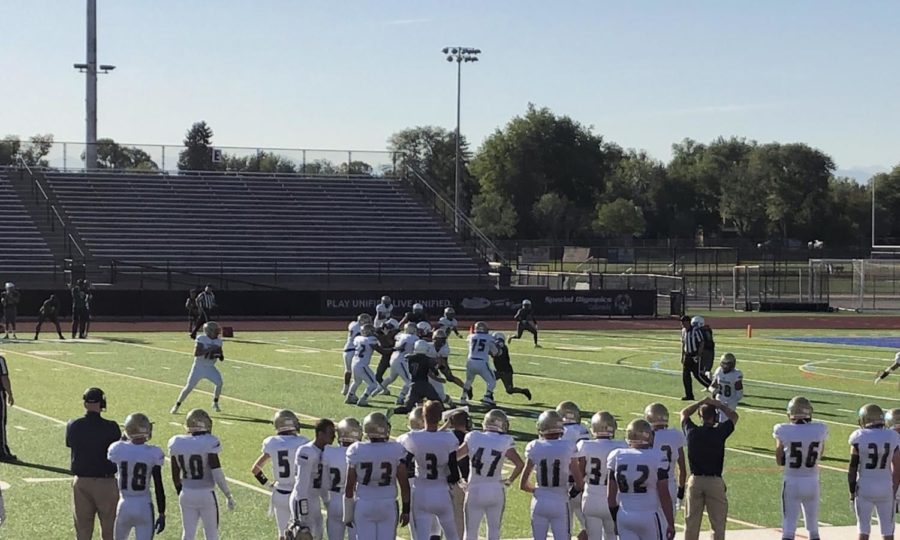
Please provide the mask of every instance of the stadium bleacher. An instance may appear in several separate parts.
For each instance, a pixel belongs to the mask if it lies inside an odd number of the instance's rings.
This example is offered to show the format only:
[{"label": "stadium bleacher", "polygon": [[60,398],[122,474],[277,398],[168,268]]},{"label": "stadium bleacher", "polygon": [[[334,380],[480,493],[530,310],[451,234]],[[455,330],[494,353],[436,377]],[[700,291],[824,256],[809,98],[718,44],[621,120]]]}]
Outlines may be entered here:
[{"label": "stadium bleacher", "polygon": [[185,272],[209,275],[225,274],[246,279],[264,279],[277,273],[280,278],[326,276],[422,276],[427,272],[430,279],[475,279],[481,270],[478,262],[460,246],[453,235],[432,214],[391,179],[363,177],[318,177],[208,174],[202,175],[175,175],[95,172],[87,173],[46,172],[46,184],[81,239],[90,257],[96,260],[113,259],[133,264],[170,267]]},{"label": "stadium bleacher", "polygon": [[54,273],[54,258],[48,245],[12,185],[10,177],[0,170],[0,205],[0,270],[4,281],[15,281],[34,276],[44,276]]}]

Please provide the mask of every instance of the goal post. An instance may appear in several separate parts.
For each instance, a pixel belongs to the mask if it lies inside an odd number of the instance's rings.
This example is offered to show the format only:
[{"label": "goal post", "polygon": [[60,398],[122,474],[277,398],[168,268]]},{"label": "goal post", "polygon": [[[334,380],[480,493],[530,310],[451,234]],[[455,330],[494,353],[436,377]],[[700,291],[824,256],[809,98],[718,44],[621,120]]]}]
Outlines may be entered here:
[{"label": "goal post", "polygon": [[759,265],[738,265],[733,267],[733,286],[732,291],[733,307],[734,311],[753,311],[755,304],[757,308],[762,301],[762,291]]}]

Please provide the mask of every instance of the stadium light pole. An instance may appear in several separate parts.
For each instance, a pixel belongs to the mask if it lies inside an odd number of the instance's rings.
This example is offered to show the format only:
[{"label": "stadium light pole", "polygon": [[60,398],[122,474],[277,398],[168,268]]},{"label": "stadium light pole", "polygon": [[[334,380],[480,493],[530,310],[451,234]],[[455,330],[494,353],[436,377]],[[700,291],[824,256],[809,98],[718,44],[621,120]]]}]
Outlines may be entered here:
[{"label": "stadium light pole", "polygon": [[115,69],[114,65],[97,65],[97,30],[96,19],[97,13],[96,0],[86,0],[87,8],[86,27],[86,63],[80,63],[74,64],[74,68],[86,74],[86,128],[85,169],[95,169],[97,165],[97,77],[98,71],[105,74]]},{"label": "stadium light pole", "polygon": [[455,161],[454,217],[454,228],[457,233],[459,232],[459,205],[460,183],[460,174],[461,170],[460,163],[460,133],[461,89],[461,64],[469,62],[476,62],[479,60],[478,56],[482,50],[468,47],[444,47],[442,51],[448,62],[457,62],[457,111]]}]

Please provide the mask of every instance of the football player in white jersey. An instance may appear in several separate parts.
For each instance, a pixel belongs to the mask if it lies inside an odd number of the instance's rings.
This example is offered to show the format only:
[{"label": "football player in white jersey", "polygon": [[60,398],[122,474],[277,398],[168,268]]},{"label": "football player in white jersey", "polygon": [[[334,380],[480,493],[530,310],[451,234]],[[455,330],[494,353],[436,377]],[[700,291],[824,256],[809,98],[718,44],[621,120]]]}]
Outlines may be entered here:
[{"label": "football player in white jersey", "polygon": [[447,431],[439,431],[439,425],[443,408],[439,401],[427,401],[423,408],[425,429],[408,433],[402,444],[414,461],[416,473],[415,485],[412,491],[412,519],[414,523],[414,540],[428,540],[431,535],[431,524],[436,517],[447,540],[460,540],[455,521],[449,486],[459,481],[459,472],[456,453],[459,443],[455,435]]},{"label": "football player in white jersey", "polygon": [[[570,441],[577,446],[578,442],[588,440],[590,435],[587,430],[581,423],[581,414],[579,406],[571,401],[563,401],[557,405],[556,410],[563,419],[564,425],[564,430],[562,439]],[[569,500],[570,511],[578,523],[581,529],[579,536],[580,540],[585,540],[587,534],[585,517],[582,510],[582,493],[578,493],[577,495]],[[574,480],[570,474],[569,479],[570,488]]]},{"label": "football player in white jersey", "polygon": [[384,379],[376,393],[390,395],[389,387],[398,377],[402,379],[403,386],[397,399],[397,404],[402,406],[411,387],[411,378],[408,364],[406,360],[406,356],[413,353],[413,348],[415,343],[418,339],[416,326],[412,323],[407,323],[403,331],[397,334],[394,339],[394,346],[389,365],[390,371],[388,377]]},{"label": "football player in white jersey", "polygon": [[376,305],[375,309],[376,313],[374,321],[374,326],[378,329],[388,320],[392,318],[393,308],[392,300],[390,296],[384,295],[381,299],[380,303]]},{"label": "football player in white jersey", "polygon": [[212,419],[204,410],[194,409],[187,413],[185,424],[187,434],[173,436],[168,443],[169,456],[171,460],[172,477],[179,500],[182,516],[183,531],[182,540],[194,540],[198,526],[202,520],[206,540],[218,540],[218,503],[214,489],[217,485],[226,498],[228,510],[234,510],[235,503],[221,466],[220,456],[221,444],[218,438],[212,434]]},{"label": "football player in white jersey", "polygon": [[886,378],[900,367],[900,352],[896,352],[893,363],[887,368],[879,372],[874,381],[875,384],[877,384],[882,380]]},{"label": "football player in white jersey", "polygon": [[[709,388],[712,393],[714,398],[728,406],[728,408],[734,411],[741,400],[743,396],[743,375],[741,371],[736,368],[736,357],[731,353],[724,353],[720,359],[720,365],[716,370],[711,378],[712,382]],[[726,415],[720,410],[720,423],[727,419]]]},{"label": "football player in white jersey", "polygon": [[[407,439],[411,433],[425,429],[424,407],[420,405],[413,408],[408,414],[408,421],[407,426],[409,431],[398,436],[395,440],[406,448]],[[407,469],[408,480],[411,494],[414,492],[415,488],[416,465],[412,455],[408,451],[404,460],[404,464]],[[431,536],[440,536],[440,526],[436,518],[433,518],[431,526]],[[416,538],[415,521],[410,519],[409,524],[410,534],[412,538]]]},{"label": "football player in white jersey", "polygon": [[819,540],[818,520],[820,495],[819,462],[824,456],[825,442],[828,436],[827,426],[823,423],[812,421],[813,407],[808,399],[800,395],[790,400],[787,406],[787,415],[790,422],[774,425],[773,436],[776,441],[775,457],[778,465],[784,468],[784,475],[782,499],[783,516],[782,527],[782,538],[788,540],[794,540],[801,506],[810,540]]},{"label": "football player in white jersey", "polygon": [[171,414],[177,414],[180,407],[189,394],[202,379],[210,380],[215,386],[212,408],[215,412],[220,412],[219,399],[222,391],[223,383],[222,375],[216,367],[216,362],[224,360],[220,330],[218,323],[210,321],[203,325],[203,335],[198,336],[195,341],[195,346],[193,354],[194,358],[192,368],[189,374],[187,383],[181,391],[174,406],[170,410]]},{"label": "football player in white jersey", "polygon": [[446,307],[442,315],[437,324],[438,328],[442,329],[449,335],[451,331],[458,337],[462,337],[458,330],[458,321],[456,318],[455,310],[451,307]]},{"label": "football player in white jersey", "polygon": [[[674,514],[676,501],[683,501],[685,493],[685,488],[687,477],[687,468],[685,462],[685,453],[686,439],[684,433],[678,429],[669,428],[669,411],[662,403],[652,403],[645,408],[644,417],[651,425],[654,431],[653,447],[663,453],[665,459],[669,466],[668,479],[669,498],[673,504],[673,516]],[[678,474],[676,483],[675,468],[677,464]]]},{"label": "football player in white jersey", "polygon": [[871,530],[871,517],[874,510],[877,514],[882,534],[885,540],[892,540],[894,532],[894,506],[895,494],[900,477],[900,435],[892,429],[885,429],[885,420],[883,410],[875,404],[867,404],[859,409],[858,418],[859,428],[850,435],[851,454],[848,475],[848,485],[857,518],[857,523],[860,540],[867,540]]},{"label": "football player in white jersey", "polygon": [[[161,449],[154,445],[146,444],[152,437],[152,425],[148,417],[141,413],[133,413],[126,418],[124,424],[125,440],[113,443],[108,449],[107,457],[117,468],[117,479],[120,497],[117,507],[114,531],[114,540],[126,540],[134,528],[136,540],[150,540],[154,534],[163,532],[165,525],[166,501],[161,472],[165,457]],[[150,495],[150,477],[153,481],[155,498],[159,515],[154,521],[154,510]]]},{"label": "football player in white jersey", "polygon": [[[454,375],[449,364],[449,358],[451,354],[451,350],[449,344],[447,331],[442,328],[437,328],[432,334],[432,343],[436,352],[436,362],[439,373],[445,378],[447,382],[451,382],[464,389],[464,381]],[[432,379],[431,383],[438,392],[446,406],[452,408],[452,401],[446,394],[444,390],[444,384]],[[470,388],[467,394],[467,398],[471,399],[472,393]]]},{"label": "football player in white jersey", "polygon": [[[900,408],[895,408],[888,411],[885,415],[886,427],[898,433],[900,437]],[[896,504],[896,508],[900,509],[900,489],[898,489],[895,495]]]},{"label": "football player in white jersey", "polygon": [[275,413],[273,421],[276,435],[268,437],[262,442],[262,452],[251,468],[251,472],[260,484],[264,486],[269,486],[269,478],[263,473],[263,468],[267,462],[272,461],[272,485],[271,507],[274,512],[279,538],[283,540],[284,532],[287,528],[291,517],[290,497],[293,487],[295,475],[294,456],[299,447],[309,442],[309,439],[298,434],[300,426],[299,419],[291,410],[280,410]]},{"label": "football player in white jersey", "polygon": [[343,493],[345,488],[347,466],[346,455],[348,447],[362,439],[362,427],[357,419],[348,417],[338,422],[336,429],[338,445],[325,447],[322,457],[323,471],[323,492],[327,492],[326,503],[327,522],[326,527],[328,540],[355,540],[357,536],[356,528],[347,528],[343,521]]},{"label": "football player in white jersey", "polygon": [[[580,492],[584,486],[583,477],[577,460],[575,443],[562,439],[564,430],[562,417],[553,409],[541,413],[536,423],[539,439],[530,442],[525,448],[526,466],[520,480],[520,489],[533,495],[531,507],[532,535],[535,540],[546,540],[548,531],[552,531],[554,540],[570,539],[569,508],[570,489],[566,476],[571,475],[574,479],[573,491]],[[536,484],[531,483],[531,471],[535,472]]]},{"label": "football player in white jersey", "polygon": [[353,443],[347,450],[347,475],[343,516],[345,524],[353,524],[358,534],[364,533],[366,540],[395,540],[398,526],[397,491],[398,484],[401,500],[399,523],[402,527],[408,525],[410,514],[410,494],[406,467],[404,463],[406,452],[400,443],[389,441],[391,427],[384,414],[375,412],[368,415],[363,422],[363,432],[370,441]]},{"label": "football player in white jersey", "polygon": [[[367,406],[369,397],[380,387],[370,366],[373,354],[382,350],[375,335],[375,330],[373,324],[364,324],[360,330],[360,335],[354,339],[354,352],[351,366],[353,381],[348,391],[345,403],[350,404],[356,404],[360,406]],[[362,397],[357,399],[356,393],[358,389],[365,382],[366,387]]]},{"label": "football player in white jersey", "polygon": [[615,527],[607,500],[607,485],[609,474],[607,467],[607,460],[611,451],[628,446],[622,441],[614,439],[617,428],[617,422],[610,412],[600,411],[591,416],[591,432],[596,439],[579,441],[576,448],[581,470],[585,480],[585,488],[582,499],[582,510],[585,517],[588,538],[596,540],[616,540]]},{"label": "football player in white jersey", "polygon": [[668,488],[669,465],[663,452],[653,448],[654,431],[651,425],[645,419],[635,419],[626,427],[626,441],[629,447],[615,450],[608,456],[607,465],[610,474],[607,490],[607,500],[620,540],[656,540],[664,538],[672,540],[675,535],[673,507]]},{"label": "football player in white jersey", "polygon": [[493,394],[496,383],[496,379],[490,365],[491,355],[498,353],[495,341],[489,333],[488,325],[484,322],[480,321],[474,324],[474,332],[467,337],[468,347],[467,373],[462,395],[460,399],[461,403],[467,403],[467,397],[472,388],[472,384],[476,376],[480,376],[486,383],[486,391],[480,402],[490,405],[495,405]]},{"label": "football player in white jersey", "polygon": [[324,449],[332,445],[336,435],[335,423],[328,419],[319,419],[315,425],[315,439],[299,447],[294,455],[294,462],[296,474],[292,492],[290,496],[291,518],[291,526],[294,538],[303,538],[302,532],[305,528],[314,539],[321,540],[324,534],[324,525],[322,517],[321,498],[323,492],[324,472],[323,457]]},{"label": "football player in white jersey", "polygon": [[[477,540],[482,519],[487,518],[487,540],[500,540],[501,525],[506,499],[506,488],[517,479],[524,469],[525,464],[515,448],[515,441],[507,433],[509,429],[509,421],[507,415],[499,409],[493,409],[486,414],[482,423],[483,432],[471,431],[466,434],[463,444],[459,448],[457,454],[458,459],[469,455],[469,474],[464,506],[465,531],[463,540]],[[502,473],[506,458],[514,464],[514,470],[505,480]]]},{"label": "football player in white jersey", "polygon": [[371,315],[364,313],[358,315],[357,319],[348,323],[348,333],[342,355],[344,367],[344,381],[341,394],[347,396],[350,387],[352,375],[352,362],[356,349],[354,341],[360,334],[362,326],[372,323]]}]

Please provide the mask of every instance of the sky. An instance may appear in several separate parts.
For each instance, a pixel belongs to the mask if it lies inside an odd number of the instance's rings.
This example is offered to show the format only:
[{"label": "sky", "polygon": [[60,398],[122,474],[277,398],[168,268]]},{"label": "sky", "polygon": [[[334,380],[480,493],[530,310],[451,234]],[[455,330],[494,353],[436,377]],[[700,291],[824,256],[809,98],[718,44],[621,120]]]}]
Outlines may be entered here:
[{"label": "sky", "polygon": [[[900,164],[900,31],[900,2],[893,0],[746,0],[742,1],[654,0],[511,0],[438,2],[429,0],[193,0],[98,0],[98,60],[118,67],[99,79],[99,136],[130,143],[179,144],[191,123],[203,119],[213,128],[218,146],[383,150],[391,133],[414,125],[456,126],[456,70],[440,51],[448,44],[481,48],[480,62],[462,65],[462,132],[476,146],[532,103],[578,120],[609,140],[668,161],[672,144],[686,137],[705,142],[720,136],[738,136],[761,142],[805,142],[831,155],[842,172],[864,175]],[[58,141],[84,141],[84,78],[71,67],[85,58],[85,2],[81,0],[0,0],[4,28],[0,35],[0,136],[52,133]]]}]

